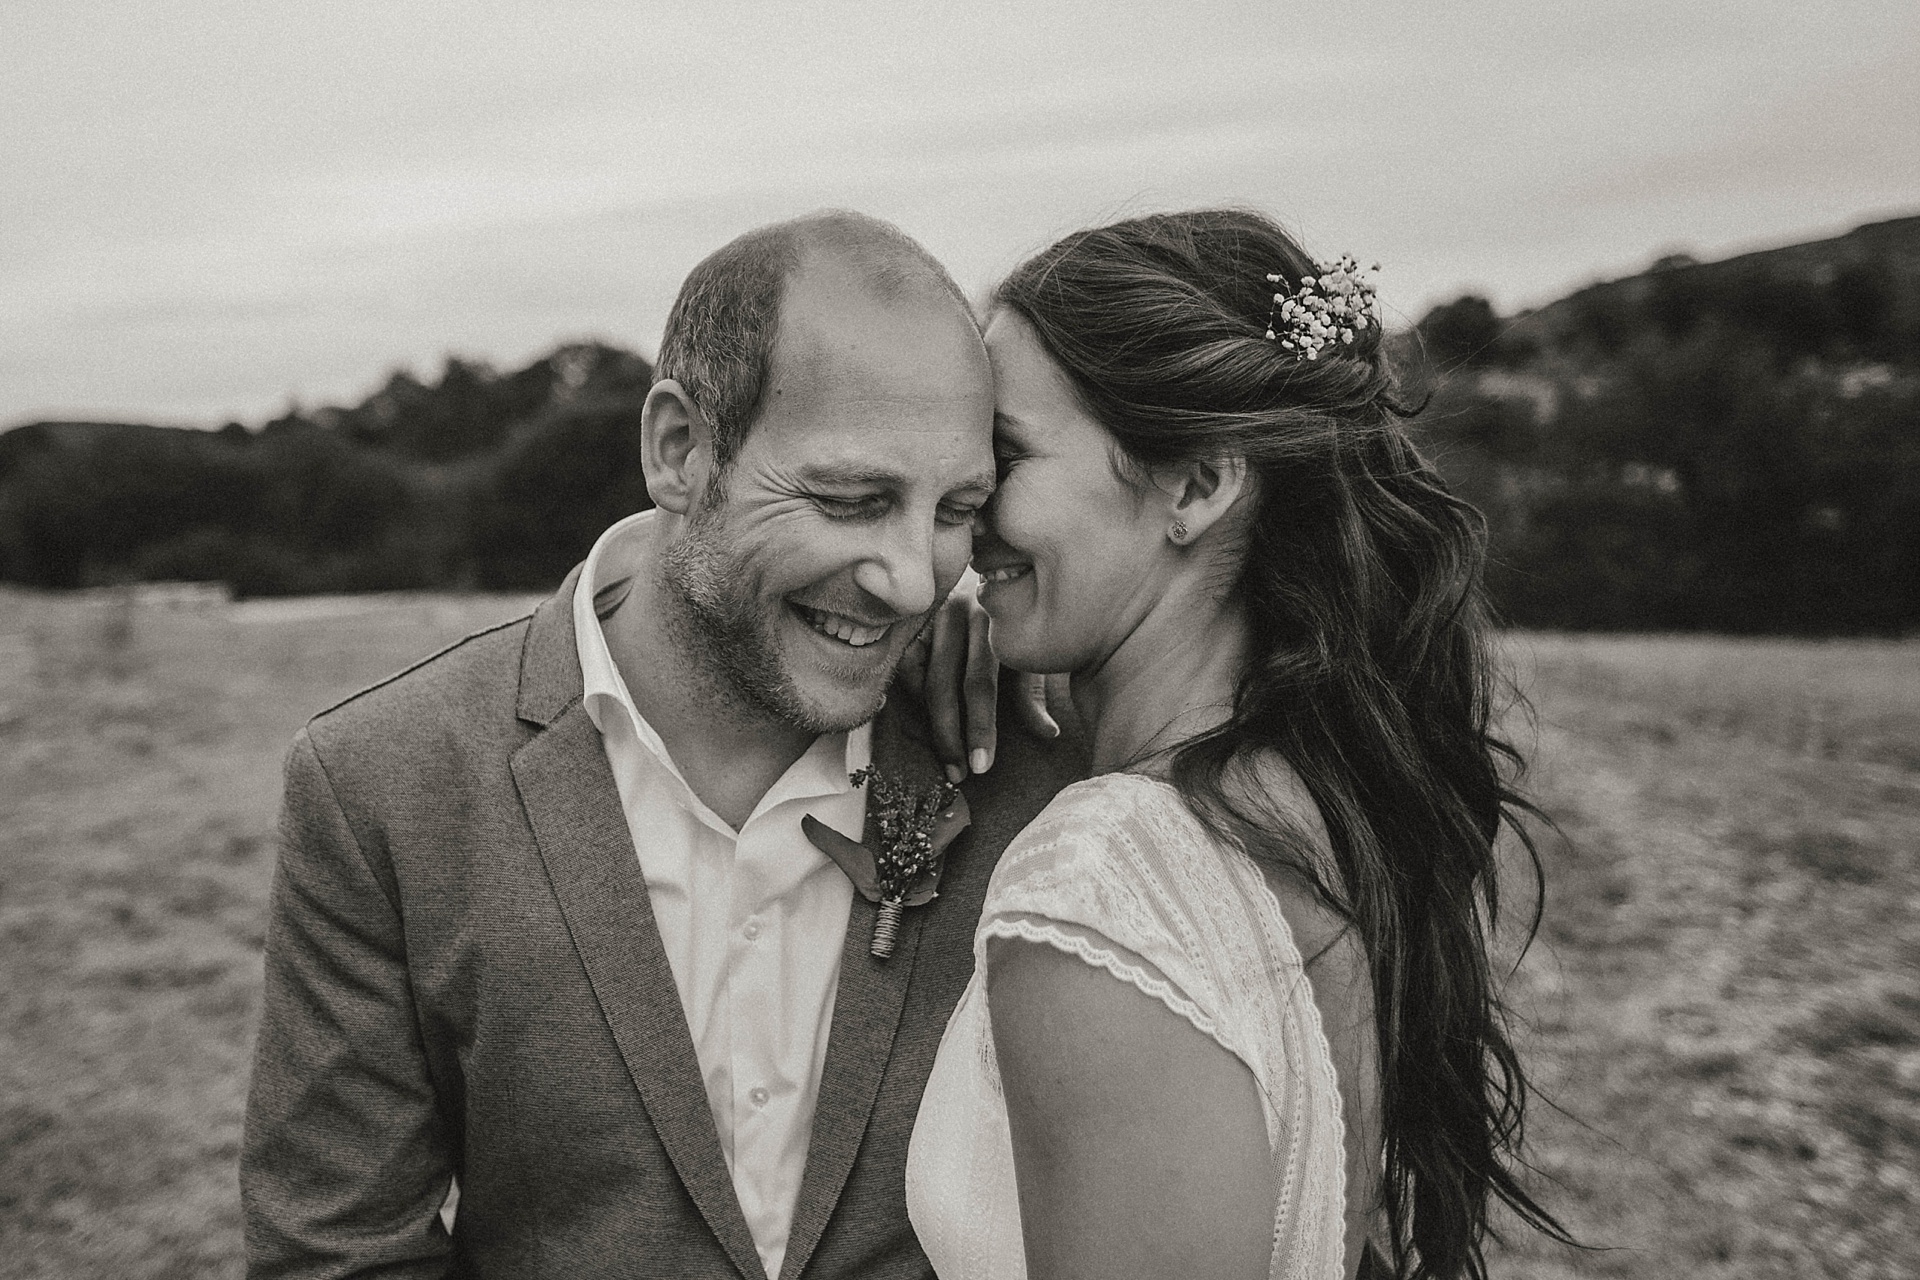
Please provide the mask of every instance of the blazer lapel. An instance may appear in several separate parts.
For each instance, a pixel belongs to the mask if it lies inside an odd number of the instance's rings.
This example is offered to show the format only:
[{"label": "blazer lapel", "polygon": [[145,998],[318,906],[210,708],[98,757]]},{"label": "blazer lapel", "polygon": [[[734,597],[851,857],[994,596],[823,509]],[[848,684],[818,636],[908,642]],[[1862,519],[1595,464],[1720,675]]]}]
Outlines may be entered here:
[{"label": "blazer lapel", "polygon": [[[832,1216],[861,1144],[893,1048],[920,939],[924,910],[906,910],[891,958],[880,962],[869,954],[878,908],[855,892],[844,945],[827,1050],[805,1169],[779,1280],[794,1280],[805,1266]],[[884,712],[874,723],[873,758],[875,765],[893,776],[934,779],[939,776],[937,762],[925,745],[907,733],[898,716]],[[871,849],[879,847],[876,817],[870,810],[862,836]]]},{"label": "blazer lapel", "polygon": [[684,1187],[742,1275],[756,1278],[765,1273],[724,1161],[688,1025],[651,908],[649,896],[599,735],[583,704],[571,611],[573,578],[535,615],[523,655],[520,715],[545,729],[514,754],[510,766],[559,905],[600,1007],[650,1118]]}]

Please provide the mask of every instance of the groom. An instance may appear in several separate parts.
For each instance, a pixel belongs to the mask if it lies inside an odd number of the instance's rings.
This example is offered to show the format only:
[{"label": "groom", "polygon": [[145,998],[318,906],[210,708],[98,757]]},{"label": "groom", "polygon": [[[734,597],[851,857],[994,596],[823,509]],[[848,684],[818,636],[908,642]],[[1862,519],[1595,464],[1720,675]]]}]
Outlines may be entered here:
[{"label": "groom", "polygon": [[[906,1217],[903,1171],[914,1116],[946,1019],[972,972],[971,935],[993,861],[1080,764],[1072,751],[1003,730],[998,768],[965,784],[974,824],[950,846],[937,899],[908,910],[890,959],[868,954],[877,912],[801,833],[804,815],[879,847],[874,815],[847,775],[871,763],[889,777],[931,783],[936,767],[905,696],[880,710],[902,654],[966,567],[972,521],[993,487],[991,377],[978,333],[957,288],[923,249],[887,224],[833,212],[743,235],[694,269],[670,316],[642,425],[646,479],[657,509],[618,523],[534,616],[481,633],[314,718],[292,746],[241,1175],[251,1277],[921,1277],[929,1271]],[[450,1236],[439,1213],[455,1176],[460,1197]]]}]

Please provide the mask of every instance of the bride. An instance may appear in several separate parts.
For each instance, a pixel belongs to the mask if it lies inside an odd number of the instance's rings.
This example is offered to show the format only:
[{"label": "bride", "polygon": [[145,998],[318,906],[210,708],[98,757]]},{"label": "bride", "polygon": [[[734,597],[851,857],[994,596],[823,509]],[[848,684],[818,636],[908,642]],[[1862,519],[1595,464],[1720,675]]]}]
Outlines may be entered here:
[{"label": "bride", "polygon": [[995,371],[1000,485],[974,547],[995,648],[1010,667],[1071,675],[1071,696],[1093,744],[1095,777],[1066,789],[1008,848],[995,872],[975,940],[976,973],[943,1039],[912,1136],[906,1181],[911,1219],[940,1278],[1485,1276],[1480,1247],[1494,1199],[1559,1239],[1565,1233],[1514,1179],[1525,1081],[1502,1025],[1487,952],[1496,899],[1493,837],[1519,804],[1500,769],[1514,754],[1491,733],[1477,525],[1403,434],[1365,277],[1349,260],[1322,270],[1266,218],[1237,211],[1146,217],[1070,236],[1019,267],[995,294],[985,337]]}]

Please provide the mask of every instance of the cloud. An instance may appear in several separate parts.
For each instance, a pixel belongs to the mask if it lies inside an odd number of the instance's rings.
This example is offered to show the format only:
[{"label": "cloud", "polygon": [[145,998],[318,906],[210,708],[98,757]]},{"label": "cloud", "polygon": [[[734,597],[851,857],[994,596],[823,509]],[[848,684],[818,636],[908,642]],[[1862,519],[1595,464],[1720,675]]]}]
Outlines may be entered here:
[{"label": "cloud", "polygon": [[1677,242],[1713,245],[1842,226],[1857,214],[1919,205],[1913,58],[1920,8],[1886,3],[1561,3],[1280,7],[1267,0],[1119,0],[901,8],[875,0],[672,5],[593,0],[530,7],[475,0],[337,0],[326,6],[12,0],[0,76],[9,126],[0,137],[0,424],[43,412],[219,418],[276,410],[290,391],[309,399],[359,395],[394,362],[430,366],[451,349],[510,363],[588,332],[650,348],[680,275],[700,256],[746,226],[824,204],[851,204],[901,221],[977,288],[1062,231],[1124,212],[1227,202],[1259,204],[1302,231],[1311,248],[1385,260],[1384,299],[1404,315],[1471,285],[1506,303],[1536,299]]}]

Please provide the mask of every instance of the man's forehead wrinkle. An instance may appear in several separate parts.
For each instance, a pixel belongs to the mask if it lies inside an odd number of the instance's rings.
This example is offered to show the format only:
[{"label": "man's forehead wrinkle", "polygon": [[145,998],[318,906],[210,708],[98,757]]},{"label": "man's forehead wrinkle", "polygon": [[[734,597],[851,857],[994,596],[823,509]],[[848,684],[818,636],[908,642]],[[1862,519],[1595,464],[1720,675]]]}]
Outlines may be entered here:
[{"label": "man's forehead wrinkle", "polygon": [[826,388],[835,404],[851,410],[866,406],[947,404],[957,402],[970,402],[975,397],[933,392],[918,394],[905,390],[896,392],[879,389],[844,389],[832,379],[822,379],[821,383]]}]

